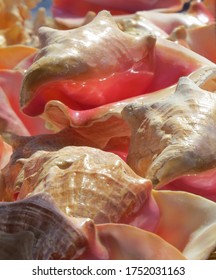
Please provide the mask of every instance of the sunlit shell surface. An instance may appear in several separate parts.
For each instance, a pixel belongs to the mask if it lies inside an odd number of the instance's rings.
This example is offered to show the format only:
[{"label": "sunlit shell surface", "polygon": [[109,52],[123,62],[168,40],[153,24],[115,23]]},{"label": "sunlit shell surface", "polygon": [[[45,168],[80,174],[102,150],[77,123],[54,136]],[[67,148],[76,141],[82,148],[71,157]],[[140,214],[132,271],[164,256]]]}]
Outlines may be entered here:
[{"label": "sunlit shell surface", "polygon": [[157,228],[156,233],[171,244],[180,250],[187,259],[207,259],[211,253],[215,251],[216,245],[215,237],[216,231],[216,207],[215,202],[205,199],[200,196],[194,195],[187,192],[163,191],[153,191],[153,195],[160,210],[161,214],[160,222]]},{"label": "sunlit shell surface", "polygon": [[[155,42],[155,37],[150,33],[145,33],[138,36],[121,31],[115,21],[108,12],[102,11],[88,24],[78,28],[69,30],[59,30],[48,28],[40,28],[39,32],[39,36],[41,44],[41,49],[35,58],[35,62],[29,67],[25,76],[21,92],[21,97],[20,102],[23,112],[31,116],[35,116],[43,113],[46,103],[52,100],[58,100],[70,107],[71,109],[79,111],[90,109],[103,105],[157,90],[171,85],[177,82],[180,76],[187,75],[199,68],[205,65],[209,65],[210,62],[192,52],[184,50],[181,46],[160,38]],[[172,65],[175,60],[175,71],[172,70]],[[112,46],[108,43],[112,39]],[[165,77],[169,74],[169,80]],[[63,50],[60,54],[59,49]]]},{"label": "sunlit shell surface", "polygon": [[[125,106],[131,104],[148,104],[162,99],[171,94],[175,91],[176,84],[171,87],[132,98],[123,100],[120,102],[109,104],[89,110],[81,111],[77,111],[69,108],[69,107],[58,101],[52,101],[48,102],[43,116],[52,127],[54,129],[58,131],[65,128],[70,128],[76,136],[73,137],[74,141],[79,135],[86,140],[84,141],[89,141],[89,146],[92,146],[116,153],[125,159],[127,155],[131,132],[128,123],[122,118],[121,113]],[[215,84],[216,68],[208,67],[203,67],[187,76],[191,79],[199,86],[205,90],[214,91],[216,88]]]},{"label": "sunlit shell surface", "polygon": [[[130,131],[127,124],[121,120],[121,109],[128,103],[134,102],[137,96],[142,96],[147,93],[152,94],[156,91],[176,84],[181,76],[189,75],[205,66],[214,66],[210,61],[170,41],[160,38],[155,39],[151,33],[131,34],[123,32],[115,22],[108,12],[103,11],[87,25],[74,29],[61,31],[47,28],[40,29],[39,34],[41,45],[41,49],[35,58],[35,62],[30,66],[26,73],[21,92],[21,104],[23,112],[31,116],[43,114],[49,128],[58,131],[66,127],[74,127],[75,132],[89,140],[90,145],[110,151],[120,150],[119,154],[124,159],[128,145]],[[106,48],[106,55],[104,51],[104,45],[108,43],[112,37],[113,44]],[[63,52],[58,52],[64,45]],[[175,71],[172,70],[175,63]],[[90,34],[94,34],[89,38]]]},{"label": "sunlit shell surface", "polygon": [[[215,33],[216,27],[215,23],[213,23],[208,25],[190,28],[191,29],[186,29],[185,27],[181,26],[175,29],[171,35],[170,34],[170,39],[181,44],[186,47],[187,47],[200,54],[207,58],[215,63],[216,61],[216,54],[215,49],[216,41],[216,37]],[[210,45],[208,39],[211,38],[211,43]]]},{"label": "sunlit shell surface", "polygon": [[[29,0],[0,0],[0,259],[33,259],[122,260],[138,259],[145,260],[204,260],[216,258],[216,175],[215,142],[216,121],[215,117],[216,103],[216,67],[215,0],[194,1],[180,0],[157,1],[87,0],[55,0],[51,1]],[[36,7],[39,2],[50,4],[50,9]]]},{"label": "sunlit shell surface", "polygon": [[110,253],[110,259],[137,259],[156,260],[179,259],[185,259],[184,255],[174,247],[155,234],[145,231],[143,231],[135,227],[125,225],[121,224],[105,224],[97,226],[98,234],[100,241],[107,246]]},{"label": "sunlit shell surface", "polygon": [[[35,153],[29,158],[17,160],[17,165],[23,165],[17,176],[12,190],[6,190],[8,198],[9,193],[19,192],[18,199],[22,199],[31,193],[32,194],[43,192],[49,193],[53,197],[59,208],[66,214],[70,216],[77,217],[90,218],[97,223],[112,222],[124,222],[133,223],[135,219],[140,227],[144,227],[142,217],[145,211],[145,205],[149,204],[157,209],[152,199],[149,202],[149,194],[151,190],[151,182],[137,176],[117,155],[88,147],[74,147],[70,146],[53,152],[47,152],[43,151]],[[5,177],[5,185],[9,187],[10,178],[6,177],[9,173],[6,167],[2,172]],[[152,228],[154,228],[154,222],[152,222]]]},{"label": "sunlit shell surface", "polygon": [[[103,11],[90,23],[77,29],[62,31],[56,30],[49,28],[40,28],[39,35],[42,49],[35,58],[35,62],[28,70],[26,74],[22,89],[21,98],[21,105],[25,113],[33,116],[42,113],[44,104],[51,99],[56,99],[66,103],[77,109],[81,108],[86,109],[98,106],[125,98],[129,96],[132,82],[135,87],[134,92],[140,93],[147,88],[152,79],[153,75],[150,63],[155,39],[152,35],[141,37],[135,37],[121,31],[108,12]],[[124,77],[128,80],[128,89],[122,92],[121,88],[125,82]],[[61,55],[59,51],[64,45],[64,51]],[[37,106],[31,106],[32,98]],[[145,80],[145,83],[140,83],[140,78]],[[118,81],[114,89],[112,85]],[[112,88],[114,94],[109,94]],[[108,44],[112,39],[112,45]]]},{"label": "sunlit shell surface", "polygon": [[[216,165],[215,154],[215,129],[216,123],[215,119],[216,97],[215,93],[202,90],[197,86],[188,78],[181,78],[174,94],[172,94],[158,102],[148,104],[141,106],[132,105],[124,108],[123,115],[130,123],[133,130],[129,154],[127,160],[128,164],[140,175],[150,179],[156,187],[160,187],[173,180],[181,176],[192,175],[197,176],[193,179],[198,181],[203,172],[214,169]],[[214,171],[210,171],[212,179],[210,184],[208,177],[202,181],[202,185],[207,193],[210,188],[215,189],[213,179]],[[204,182],[206,180],[206,187]]]},{"label": "sunlit shell surface", "polygon": [[[18,192],[18,201],[8,204],[14,207],[20,204],[23,210],[22,202],[28,202],[31,198],[39,204],[46,200],[47,207],[55,212],[56,206],[61,211],[72,218],[91,218],[98,226],[93,231],[91,223],[86,226],[78,226],[87,239],[86,249],[79,258],[121,258],[131,257],[134,251],[134,257],[139,258],[139,254],[143,258],[147,258],[146,252],[147,248],[145,242],[142,255],[138,249],[142,245],[137,245],[137,249],[132,252],[127,242],[140,235],[140,242],[150,238],[153,242],[148,242],[148,246],[153,246],[154,242],[165,248],[167,242],[179,250],[187,259],[206,259],[215,248],[216,218],[216,204],[206,199],[184,192],[162,191],[152,191],[150,182],[135,175],[120,158],[110,153],[106,153],[96,149],[83,147],[73,147],[69,146],[54,152],[46,152],[42,151],[34,153],[30,158],[17,160],[17,164],[21,165],[14,184],[14,188],[4,190],[9,193]],[[99,235],[100,224],[115,223],[116,231],[121,232],[117,225],[123,223],[153,232],[153,234],[142,231],[138,231],[125,227],[125,231],[131,231],[131,239],[127,237],[124,242],[117,239],[118,249],[112,246],[113,242],[108,243]],[[1,173],[6,187],[10,181],[5,172],[12,175],[14,171],[10,173],[8,168],[4,168]],[[175,250],[168,246],[171,255],[176,253],[176,258],[180,257]],[[183,214],[181,220],[177,218],[179,212]],[[35,212],[39,220],[41,213]],[[80,222],[73,220],[76,227]],[[159,255],[154,255],[156,259],[163,257]],[[2,202],[2,207],[7,204],[10,202]],[[164,258],[170,258],[165,252]],[[154,234],[158,235],[162,240],[158,239]],[[3,200],[8,197],[3,194]],[[106,228],[105,235],[109,235]],[[28,230],[28,225],[23,229]],[[196,212],[197,218],[193,218]],[[149,259],[154,256],[148,255]],[[123,250],[127,251],[126,256]]]}]

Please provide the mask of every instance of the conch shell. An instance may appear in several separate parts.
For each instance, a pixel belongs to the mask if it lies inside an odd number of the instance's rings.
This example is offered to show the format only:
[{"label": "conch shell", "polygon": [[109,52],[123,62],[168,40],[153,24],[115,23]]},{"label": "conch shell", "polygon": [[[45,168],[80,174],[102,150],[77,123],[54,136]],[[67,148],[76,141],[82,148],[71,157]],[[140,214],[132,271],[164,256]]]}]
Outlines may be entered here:
[{"label": "conch shell", "polygon": [[[117,24],[107,11],[102,11],[89,23],[81,27],[70,30],[57,30],[45,27],[39,29],[39,36],[41,44],[41,48],[35,58],[35,62],[30,66],[26,73],[23,83],[21,93],[20,102],[23,112],[31,116],[39,115],[43,113],[46,105],[53,100],[57,100],[66,105],[71,109],[79,111],[90,109],[110,103],[116,102],[139,95],[165,88],[176,83],[180,76],[189,74],[202,66],[211,65],[209,61],[200,56],[164,39],[160,38],[156,39],[151,33],[143,34],[139,36],[129,34],[120,30]],[[176,66],[173,72],[173,66],[174,60]],[[112,45],[107,46],[112,39]],[[61,55],[59,49],[63,49]]]},{"label": "conch shell", "polygon": [[188,192],[174,191],[153,190],[153,196],[160,210],[161,215],[159,224],[155,233],[181,251],[185,257],[192,260],[199,259],[208,259],[215,250],[216,246],[215,233],[216,235],[216,204],[213,202],[200,196],[189,193]]},{"label": "conch shell", "polygon": [[105,246],[106,246],[109,253],[109,258],[111,259],[132,260],[130,259],[149,260],[168,260],[170,259],[175,260],[179,259],[183,260],[187,258],[177,249],[159,236],[153,233],[139,229],[128,225],[118,224],[101,224],[97,225],[98,237],[100,238],[100,242]]},{"label": "conch shell", "polygon": [[[145,223],[142,218],[149,203],[157,209],[150,197],[151,187],[150,181],[143,179],[138,176],[116,155],[96,149],[88,147],[76,147],[68,146],[53,152],[39,151],[35,153],[29,158],[17,160],[18,170],[20,170],[16,177],[14,185],[12,189],[6,188],[7,197],[12,196],[18,191],[18,200],[25,198],[28,194],[33,195],[37,193],[44,192],[50,194],[61,211],[70,216],[81,218],[89,218],[97,223],[114,222],[112,223],[123,222],[133,224],[136,219],[136,225],[145,229]],[[2,171],[6,187],[13,181],[7,176],[11,174],[9,165],[9,170],[7,167]],[[152,228],[156,227],[154,222],[152,222]]]},{"label": "conch shell", "polygon": [[[12,147],[6,143],[5,142],[1,136],[0,137],[0,169],[2,169],[8,162],[12,153]],[[0,176],[1,177],[1,174]],[[1,179],[0,180],[1,182]],[[0,184],[1,186],[1,183]]]},{"label": "conch shell", "polygon": [[176,28],[181,26],[187,29],[192,28],[204,26],[206,26],[206,25],[214,22],[214,18],[209,12],[203,4],[203,3],[195,1],[192,1],[190,4],[189,9],[183,12],[170,13],[163,10],[149,11],[140,11],[136,14],[148,20],[157,26],[164,31],[169,34]]},{"label": "conch shell", "polygon": [[189,78],[181,77],[174,93],[159,101],[141,106],[132,105],[124,107],[123,116],[130,123],[132,130],[131,144],[127,160],[129,164],[136,173],[151,180],[156,188],[158,188],[181,176],[190,175],[197,175],[202,172],[215,168],[216,164],[215,152],[216,152],[215,140],[216,118],[215,120],[216,101],[216,97],[215,93],[203,90],[196,85]]},{"label": "conch shell", "polygon": [[[216,51],[215,53],[216,37],[215,33],[216,27],[216,23],[211,23],[213,24],[186,29],[185,27],[181,26],[175,29],[174,30],[170,36],[169,39],[183,45],[184,46],[203,56],[207,58],[213,62],[216,63]],[[211,37],[211,43],[207,40]]]},{"label": "conch shell", "polygon": [[9,132],[24,135],[29,135],[29,132],[11,107],[10,103],[4,91],[1,87],[1,84],[0,86],[0,134],[6,131]]},{"label": "conch shell", "polygon": [[0,232],[0,249],[1,247],[0,254],[0,260],[32,260],[33,258],[32,253],[33,249],[34,235],[32,232],[28,231],[20,231],[22,232],[14,233],[10,233]]},{"label": "conch shell", "polygon": [[[153,77],[152,70],[148,68],[155,42],[155,38],[151,35],[143,37],[135,37],[121,31],[108,12],[102,10],[93,21],[86,25],[77,29],[62,31],[44,27],[39,30],[39,35],[41,43],[41,49],[35,59],[35,63],[28,69],[22,87],[20,103],[24,112],[33,116],[42,113],[46,102],[53,99],[59,100],[69,104],[74,108],[79,109],[81,108],[86,109],[112,102],[128,97],[130,93],[130,88],[123,91],[120,89],[126,80],[122,78],[127,76],[126,84],[130,85],[132,81],[137,85],[135,92],[139,94],[147,88]],[[33,113],[32,101],[38,103]],[[110,91],[111,86],[115,92],[111,96]],[[60,56],[59,50],[63,47],[64,51]],[[115,90],[112,84],[118,81]],[[140,83],[140,78],[145,80],[145,83]],[[97,87],[96,91],[93,90]]]},{"label": "conch shell", "polygon": [[22,43],[26,43],[30,38],[29,30],[26,30],[25,22],[30,16],[30,9],[32,9],[41,1],[39,0],[0,0],[0,19],[1,17],[0,26],[0,36],[2,36],[3,40],[3,46],[18,44]]},{"label": "conch shell", "polygon": [[85,236],[72,220],[63,214],[55,205],[53,201],[48,194],[39,194],[23,200],[15,202],[0,202],[0,231],[10,234],[14,234],[25,231],[29,231],[33,233],[34,237],[34,244],[32,250],[33,259],[73,259],[79,257],[85,250],[87,246],[87,241]]},{"label": "conch shell", "polygon": [[[121,117],[121,110],[126,105],[138,101],[143,98],[147,100],[170,92],[170,86],[174,87],[180,77],[190,75],[206,66],[214,67],[214,63],[170,41],[160,38],[156,39],[150,33],[139,36],[128,34],[121,30],[107,11],[102,11],[88,24],[73,30],[66,30],[62,31],[46,28],[40,29],[41,48],[35,58],[35,62],[30,66],[26,73],[22,86],[20,102],[23,112],[31,116],[41,115],[46,121],[47,127],[57,132],[65,128],[70,127],[83,138],[88,139],[89,145],[108,151],[116,151],[122,158],[126,157],[129,142],[130,130],[127,124]],[[104,44],[109,44],[109,48],[104,48]],[[112,37],[112,45],[108,43]],[[157,92],[164,88],[164,92]],[[59,48],[63,49],[61,54]],[[150,95],[144,97],[146,93]],[[90,33],[95,35],[89,36]]]},{"label": "conch shell", "polygon": [[[76,145],[80,142],[78,135],[88,141],[89,141],[87,145],[116,153],[125,159],[127,155],[130,139],[131,131],[127,122],[122,118],[121,113],[124,107],[130,104],[135,104],[139,105],[152,103],[162,99],[168,96],[174,92],[176,88],[176,83],[175,85],[160,90],[114,103],[102,106],[89,110],[79,111],[71,109],[61,102],[53,100],[47,103],[43,116],[52,129],[58,131],[67,128],[71,130],[71,135],[75,135],[72,140],[78,138],[76,144],[70,144],[72,145]],[[210,66],[208,67],[203,67],[191,73],[188,77],[196,83],[200,87],[206,90],[211,91],[216,90],[215,81],[216,71],[215,67]]]},{"label": "conch shell", "polygon": [[127,1],[127,2],[120,0],[82,0],[74,2],[72,6],[70,0],[58,1],[60,0],[54,0],[52,8],[54,18],[58,20],[60,18],[67,19],[71,19],[71,18],[84,16],[88,11],[92,11],[97,12],[101,10],[106,9],[110,10],[112,14],[126,14],[141,10],[162,9],[166,9],[167,12],[178,11],[182,10],[184,4],[190,0],[171,0],[167,1],[159,0],[152,1],[144,0],[140,1],[140,0]]},{"label": "conch shell", "polygon": [[[2,69],[0,72],[0,93],[1,105],[0,103],[1,110],[0,117],[1,127],[0,129],[1,133],[6,131],[25,136],[30,135],[38,134],[48,132],[48,131],[44,126],[44,122],[41,118],[37,117],[35,118],[31,118],[21,112],[19,104],[19,93],[23,79],[23,75],[22,71],[13,69]],[[16,56],[11,56],[11,61],[14,57],[14,61],[9,64],[14,64],[16,60]]]},{"label": "conch shell", "polygon": [[[134,258],[182,258],[180,251],[186,258],[195,259],[207,259],[215,247],[215,237],[216,227],[215,222],[216,212],[215,203],[196,195],[184,192],[152,190],[150,181],[138,177],[117,155],[88,147],[75,147],[69,146],[52,152],[44,151],[35,152],[28,158],[18,158],[14,167],[9,165],[2,170],[2,179],[5,186],[4,192],[13,197],[14,192],[18,192],[18,200],[14,202],[2,202],[2,205],[21,205],[24,210],[23,203],[43,195],[51,202],[46,204],[50,207],[50,211],[56,213],[56,205],[63,216],[69,216],[85,236],[87,244],[82,254],[78,258],[86,259],[90,258],[103,259]],[[158,244],[159,248],[166,248],[170,253],[161,255],[156,253],[154,244]],[[132,250],[135,237],[140,245]],[[125,240],[120,240],[121,231],[125,231]],[[179,213],[185,213],[181,219],[177,218]],[[90,217],[96,224],[87,221]],[[149,250],[155,250],[152,254],[148,255]],[[143,253],[138,249],[142,247]],[[196,212],[197,218],[193,218]],[[82,221],[86,221],[84,226]]]}]

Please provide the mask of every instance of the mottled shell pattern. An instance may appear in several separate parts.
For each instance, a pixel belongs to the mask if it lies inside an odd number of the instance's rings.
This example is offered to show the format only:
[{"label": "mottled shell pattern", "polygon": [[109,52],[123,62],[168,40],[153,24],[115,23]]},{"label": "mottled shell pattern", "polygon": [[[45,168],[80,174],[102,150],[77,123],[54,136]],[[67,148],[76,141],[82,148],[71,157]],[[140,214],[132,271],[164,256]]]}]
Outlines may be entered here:
[{"label": "mottled shell pattern", "polygon": [[[54,202],[48,194],[42,193],[23,200],[15,202],[0,202],[0,231],[9,234],[21,234],[17,236],[18,239],[23,232],[30,231],[34,236],[34,243],[32,247],[32,238],[29,234],[25,233],[29,239],[25,241],[31,245],[27,250],[33,249],[29,252],[32,254],[33,259],[73,259],[79,257],[85,250],[87,246],[87,239],[74,222],[62,213],[56,206]],[[5,235],[1,237],[6,239],[10,237]],[[27,245],[23,244],[23,248]],[[10,238],[14,240],[13,236]]]},{"label": "mottled shell pattern", "polygon": [[41,151],[36,152],[30,157],[26,159],[19,159],[17,163],[22,165],[22,167],[17,175],[13,188],[13,192],[18,192],[18,199],[24,199],[28,194],[33,195],[37,193],[44,192],[49,193],[53,198],[58,207],[67,215],[75,217],[90,218],[97,223],[113,222],[117,222],[129,220],[142,208],[151,190],[151,185],[150,181],[143,179],[138,176],[116,155],[96,149],[88,147],[77,147],[69,146],[53,152]]},{"label": "mottled shell pattern", "polygon": [[1,231],[0,234],[0,249],[1,247],[0,254],[0,260],[29,260],[33,259],[32,251],[33,251],[34,236],[33,232],[29,231],[22,231],[14,233],[9,233]]},{"label": "mottled shell pattern", "polygon": [[[28,22],[29,10],[37,4],[38,0],[0,0],[0,48],[0,74],[0,259],[41,259],[45,260],[68,259],[145,259],[149,260],[188,259],[214,259],[216,247],[216,183],[216,133],[216,85],[215,46],[206,47],[207,38],[201,42],[198,37],[213,36],[215,26],[211,0],[204,0],[207,7],[199,1],[193,1],[187,11],[178,13],[187,0],[155,1],[117,1],[85,0],[81,1],[53,0],[53,19],[46,19],[45,10],[40,9],[33,22]],[[73,6],[72,1],[79,6],[81,2],[88,5],[107,5],[114,10],[88,13],[85,19],[63,18]],[[167,3],[171,7],[158,11],[138,11],[139,7],[166,7]],[[110,16],[117,7],[131,14]],[[43,127],[45,122],[55,133],[50,135]],[[206,188],[198,193],[191,191],[197,186]],[[21,43],[27,46],[6,46]],[[186,191],[180,191],[183,182]],[[54,18],[60,10],[60,18]],[[20,92],[20,108],[17,101]],[[39,123],[37,116],[43,117]]]},{"label": "mottled shell pattern", "polygon": [[132,130],[131,144],[129,154],[127,159],[128,163],[136,173],[152,180],[153,184],[158,187],[182,175],[191,175],[214,168],[216,165],[216,159],[215,155],[216,149],[215,141],[216,121],[215,117],[216,113],[216,97],[215,93],[203,90],[193,83],[190,79],[184,77],[179,80],[175,93],[168,96],[160,101],[144,105],[136,106],[137,104],[126,106],[123,111],[123,117],[130,123]]}]

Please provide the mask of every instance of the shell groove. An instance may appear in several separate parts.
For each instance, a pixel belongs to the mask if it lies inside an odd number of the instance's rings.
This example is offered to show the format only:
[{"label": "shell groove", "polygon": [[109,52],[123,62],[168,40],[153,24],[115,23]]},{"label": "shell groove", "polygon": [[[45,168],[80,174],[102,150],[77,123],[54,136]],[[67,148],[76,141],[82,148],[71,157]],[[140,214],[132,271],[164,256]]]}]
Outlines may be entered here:
[{"label": "shell groove", "polygon": [[37,193],[44,192],[49,193],[53,198],[60,209],[68,215],[75,217],[90,218],[97,223],[112,222],[117,222],[131,219],[143,206],[151,190],[151,185],[150,181],[143,179],[138,176],[116,155],[96,149],[88,147],[75,147],[69,146],[53,152],[40,151],[35,153],[28,159],[23,160],[24,164],[17,178],[14,188],[20,190],[18,199],[25,198],[28,194],[33,195]]},{"label": "shell groove", "polygon": [[75,259],[85,251],[87,244],[86,238],[70,219],[61,212],[55,205],[53,201],[48,194],[37,194],[37,195],[15,202],[0,202],[0,231],[10,234],[18,234],[19,232],[28,231],[32,232],[34,236],[34,243],[32,253],[34,259]]}]

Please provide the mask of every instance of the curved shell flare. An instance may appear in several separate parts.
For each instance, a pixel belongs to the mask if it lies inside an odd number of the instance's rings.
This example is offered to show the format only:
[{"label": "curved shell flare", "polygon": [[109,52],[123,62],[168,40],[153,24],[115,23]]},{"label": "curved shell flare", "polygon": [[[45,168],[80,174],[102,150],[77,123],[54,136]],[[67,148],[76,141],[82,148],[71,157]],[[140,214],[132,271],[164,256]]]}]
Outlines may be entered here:
[{"label": "curved shell flare", "polygon": [[48,194],[38,194],[21,201],[13,202],[0,202],[0,231],[10,234],[17,234],[26,231],[30,231],[34,236],[34,244],[32,250],[33,259],[73,259],[79,257],[85,250],[87,245],[87,241],[84,235],[71,220],[58,209],[53,201]]},{"label": "curved shell flare", "polygon": [[128,120],[132,128],[132,136],[130,149],[127,161],[132,168],[140,175],[150,179],[156,187],[160,187],[176,178],[185,175],[196,175],[201,172],[209,170],[216,167],[216,159],[215,155],[216,151],[215,139],[216,123],[215,115],[216,109],[216,97],[215,93],[204,90],[198,87],[194,82],[184,76],[179,81],[175,93],[168,96],[157,102],[139,106],[134,105],[126,106],[123,112],[124,118]]},{"label": "curved shell flare", "polygon": [[[46,27],[39,28],[39,36],[41,44],[41,49],[35,59],[35,63],[28,69],[22,87],[20,103],[25,113],[33,116],[42,113],[45,105],[47,101],[55,99],[59,100],[75,109],[87,109],[126,98],[131,95],[131,81],[136,86],[135,93],[140,93],[147,88],[153,77],[152,69],[149,69],[149,63],[144,63],[150,60],[154,49],[155,39],[152,35],[140,37],[135,37],[121,31],[108,11],[102,11],[89,23],[79,28],[68,30],[57,30]],[[112,94],[109,93],[112,87]],[[124,83],[128,84],[129,89]]]},{"label": "curved shell flare", "polygon": [[[49,193],[53,198],[58,206],[65,214],[75,217],[90,218],[97,223],[114,222],[119,222],[132,223],[136,220],[142,228],[144,224],[141,218],[144,213],[150,199],[150,203],[154,208],[154,203],[150,198],[151,187],[151,182],[138,176],[127,166],[123,160],[115,154],[88,147],[78,147],[68,146],[56,151],[39,151],[35,153],[30,157],[26,159],[17,159],[18,171],[13,188],[6,189],[6,193],[10,193],[12,197],[18,191],[18,199],[22,199],[28,195],[33,195],[37,193],[44,192]],[[3,173],[6,187],[11,181],[7,174],[11,174],[10,169],[4,168]],[[155,226],[153,221],[152,227]]]}]

